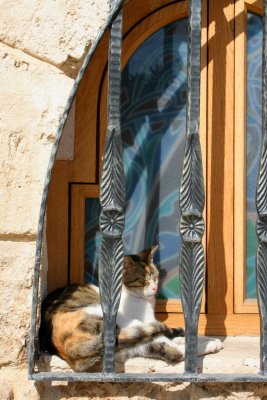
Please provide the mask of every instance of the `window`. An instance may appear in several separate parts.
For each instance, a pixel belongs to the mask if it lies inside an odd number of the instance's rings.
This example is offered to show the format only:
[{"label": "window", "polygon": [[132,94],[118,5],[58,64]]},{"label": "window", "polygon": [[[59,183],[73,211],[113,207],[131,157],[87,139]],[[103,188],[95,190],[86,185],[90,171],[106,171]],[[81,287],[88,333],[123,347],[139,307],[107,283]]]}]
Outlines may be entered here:
[{"label": "window", "polygon": [[[260,110],[261,96],[257,94],[256,111],[249,108],[252,102],[249,96],[254,96],[260,85],[249,73],[258,73],[249,62],[260,63],[254,52],[260,46],[262,1],[239,1],[203,2],[203,9],[200,131],[206,192],[206,233],[203,242],[206,252],[206,285],[199,326],[199,334],[218,335],[259,334],[259,318],[255,295],[254,271],[255,243],[254,230],[255,218],[251,208],[254,198],[257,161],[254,150],[259,151],[260,135],[252,138],[254,146],[250,146],[251,136],[249,129],[252,117],[258,121]],[[71,282],[82,282],[86,279],[96,279],[96,253],[97,235],[96,222],[99,211],[98,197],[101,166],[106,128],[106,111],[108,38],[105,34],[82,81],[76,97],[74,160],[56,160],[49,194],[47,227],[49,267],[48,278],[48,291]],[[148,0],[140,7],[135,7],[132,2],[126,3],[124,13],[122,115],[124,128],[124,149],[125,165],[135,157],[138,162],[128,182],[128,202],[132,200],[141,185],[151,185],[155,175],[144,181],[145,169],[142,164],[150,152],[142,159],[136,155],[140,141],[160,137],[165,122],[159,116],[163,111],[175,126],[184,126],[184,109],[180,109],[176,117],[171,114],[175,109],[167,101],[178,99],[176,83],[181,88],[182,83],[172,79],[172,73],[177,74],[177,66],[168,55],[173,43],[181,52],[186,41],[186,33],[182,34],[187,15],[187,1]],[[174,327],[184,322],[179,297],[177,277],[172,280],[172,268],[177,270],[179,243],[179,235],[174,233],[179,214],[176,200],[178,193],[180,155],[183,147],[182,134],[175,139],[181,142],[181,150],[176,151],[170,169],[178,168],[174,174],[168,172],[167,183],[173,186],[165,189],[172,197],[176,218],[170,231],[168,222],[154,214],[157,223],[153,225],[152,206],[146,217],[144,210],[138,209],[143,217],[134,212],[135,224],[145,220],[149,222],[146,227],[152,233],[139,236],[142,242],[135,243],[130,233],[137,225],[126,226],[125,244],[127,252],[133,252],[158,240],[161,246],[158,262],[167,272],[157,305],[158,318]],[[145,117],[154,99],[146,101],[146,87],[150,95],[149,78],[158,80],[156,74],[165,75],[153,65],[154,76],[145,75],[145,59],[147,46],[155,47],[154,40],[162,44],[160,56],[170,67],[170,81],[163,79],[164,95],[159,96],[156,115],[147,123]],[[141,103],[144,116],[138,117],[132,103],[127,103],[133,95],[133,90],[139,90],[137,98]],[[168,235],[174,235],[174,246],[178,251],[171,249],[170,264],[164,254],[165,240],[169,243]],[[155,157],[160,157],[162,166],[170,152],[163,149]],[[181,90],[179,94],[180,105],[184,102],[185,93]],[[183,74],[185,65],[181,64],[179,73]],[[152,191],[151,186],[144,186],[144,191]],[[133,137],[132,132],[136,130],[140,134]],[[144,141],[143,151],[150,143]],[[159,188],[165,196],[163,183]],[[147,58],[152,63],[157,56]],[[172,149],[177,145],[170,141]],[[130,188],[130,179],[135,189]],[[143,173],[137,178],[139,169]],[[129,206],[128,222],[131,215]],[[252,89],[247,87],[252,81]],[[144,70],[139,69],[143,62]]]},{"label": "window", "polygon": [[[207,258],[206,292],[200,317],[199,333],[221,335],[254,334],[259,332],[259,316],[257,310],[254,281],[255,243],[251,227],[255,222],[255,209],[252,198],[259,155],[260,100],[259,89],[261,85],[258,67],[261,61],[258,49],[261,38],[261,24],[262,4],[260,0],[223,2],[203,1],[201,105],[200,124],[207,198],[206,215],[207,234],[204,240]],[[99,212],[99,182],[106,128],[107,90],[106,76],[108,45],[108,34],[100,39],[89,68],[85,72],[76,97],[75,112],[74,159],[57,159],[50,186],[47,211],[48,291],[71,282],[83,282],[88,279],[96,280],[97,233],[96,222]],[[144,151],[151,133],[161,131],[163,123],[172,128],[172,123],[182,128],[184,123],[177,123],[175,113],[154,122],[153,117],[173,103],[183,85],[183,81],[178,85],[177,73],[183,70],[183,62],[177,70],[175,60],[165,49],[180,47],[183,40],[174,46],[176,29],[186,17],[187,3],[182,1],[149,0],[138,9],[133,1],[125,4],[123,52],[123,64],[126,85],[122,87],[122,106],[131,110],[125,113],[124,156],[126,169],[131,169],[133,163],[126,164],[128,159],[136,161],[142,147],[140,175],[145,181],[145,204],[149,188],[152,193],[156,185],[148,186],[148,166],[142,161],[152,154]],[[181,229],[184,240],[181,253],[201,254],[197,261],[190,256],[180,265],[194,268],[183,268],[182,292],[185,296],[186,337],[185,375],[120,375],[105,374],[113,371],[113,351],[115,319],[104,313],[104,321],[109,329],[104,329],[105,349],[105,369],[103,374],[36,374],[34,370],[34,358],[37,323],[39,271],[47,192],[57,146],[62,130],[64,119],[67,115],[77,87],[77,81],[61,123],[51,155],[40,212],[35,268],[29,369],[30,377],[37,380],[56,379],[114,381],[137,380],[229,381],[229,375],[196,375],[197,320],[200,303],[194,300],[202,289],[203,254],[200,239],[203,230],[202,211],[202,187],[198,136],[191,128],[197,126],[198,103],[189,120],[190,129],[186,139],[185,163],[183,177],[182,199],[189,193],[189,205],[182,217],[187,223],[187,229]],[[264,141],[257,193],[258,219],[257,228],[260,244],[258,251],[258,294],[261,313],[261,375],[236,375],[232,380],[243,381],[265,381],[267,368],[266,357],[266,336],[264,329],[266,322],[266,270],[267,248],[266,244],[267,184],[267,134],[264,130]],[[146,95],[145,88],[149,86],[150,74],[134,62],[136,54],[147,49],[157,35],[157,43],[163,38],[163,52],[160,77],[154,84],[161,84],[167,64],[173,72],[163,86],[163,94],[153,97],[154,86],[149,88],[147,102],[143,102],[143,96],[132,96],[131,91],[141,74],[145,77],[137,87]],[[158,318],[173,326],[181,325],[183,318],[178,292],[169,291],[170,287],[164,285],[161,294],[166,297],[157,301]],[[196,83],[189,92],[189,105],[199,101],[199,59],[198,55],[200,34],[199,2],[191,9],[190,26],[194,34],[190,35],[194,57],[189,57],[189,61],[197,60],[197,69],[188,68]],[[114,293],[117,297],[119,286],[117,281],[104,267],[101,276],[110,274],[101,287],[106,287],[102,294],[105,307]],[[160,209],[156,207],[156,230],[148,228],[151,218],[147,218],[143,229],[151,231],[151,235],[138,235],[143,241],[155,239],[154,231],[162,239]],[[104,209],[117,246],[122,246],[122,242],[114,226],[112,212],[122,215],[121,208],[109,205]],[[165,163],[164,140],[169,135],[165,132],[160,136],[159,145],[153,153],[153,157],[160,155],[159,171]],[[142,180],[134,169],[133,191],[128,179],[129,192],[128,201],[131,208],[134,192]],[[166,152],[167,159],[172,153],[172,149],[183,136],[177,127],[175,139]],[[194,210],[190,196],[197,195],[196,190],[190,190],[192,179],[194,189],[200,188],[200,199]],[[266,119],[266,103],[267,79],[264,73],[264,116]],[[184,243],[188,231],[195,234],[198,240]],[[184,99],[178,95],[178,108],[182,115]],[[164,194],[179,193],[174,183]],[[188,223],[189,217],[201,225],[200,230]],[[132,97],[138,100],[132,121]],[[163,186],[157,170],[152,179]],[[151,209],[139,208],[135,211],[150,215]],[[153,45],[147,62],[152,62]],[[193,178],[184,184],[193,169]],[[115,283],[110,291],[110,275]],[[157,76],[158,68],[154,68],[152,76]],[[136,130],[140,115],[144,117]],[[199,276],[194,281],[193,269]],[[129,72],[132,67],[133,72],[134,83]],[[128,153],[132,144],[136,151]],[[265,8],[265,27],[267,22],[267,12]],[[169,259],[159,256],[163,263]],[[115,165],[109,157],[108,165]],[[107,307],[109,313],[114,303]],[[183,32],[180,25],[178,36]],[[188,160],[193,161],[188,169]],[[266,57],[267,45],[263,51]],[[88,60],[93,53],[90,49]],[[129,211],[128,220],[133,216]],[[193,301],[187,300],[192,294]],[[162,199],[157,196],[159,205]],[[169,202],[168,210],[173,209]],[[194,31],[192,21],[196,22]]]},{"label": "window", "polygon": [[237,265],[235,270],[236,274],[235,293],[236,291],[235,306],[236,312],[258,313],[256,298],[256,279],[255,275],[256,253],[258,242],[255,229],[257,217],[255,201],[255,197],[261,145],[262,113],[261,91],[262,87],[262,8],[253,6],[253,2],[241,2],[239,5],[240,11],[243,10],[243,17],[239,28],[240,34],[236,41],[237,45],[236,52],[237,65],[236,70],[236,90],[238,94],[236,98],[236,163],[235,167],[236,171],[236,200],[235,204],[236,214],[236,243],[235,260]]}]

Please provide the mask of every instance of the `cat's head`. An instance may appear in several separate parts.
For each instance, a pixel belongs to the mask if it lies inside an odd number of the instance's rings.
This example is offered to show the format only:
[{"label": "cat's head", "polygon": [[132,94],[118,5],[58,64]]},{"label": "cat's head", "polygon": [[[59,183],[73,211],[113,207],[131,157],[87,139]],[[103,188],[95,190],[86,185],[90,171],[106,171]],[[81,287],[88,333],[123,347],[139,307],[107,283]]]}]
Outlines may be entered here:
[{"label": "cat's head", "polygon": [[136,255],[131,255],[125,256],[124,261],[123,284],[125,288],[133,294],[139,297],[152,297],[156,294],[158,287],[158,278],[159,274],[156,266],[154,265],[153,258],[158,248],[158,244],[142,251]]}]

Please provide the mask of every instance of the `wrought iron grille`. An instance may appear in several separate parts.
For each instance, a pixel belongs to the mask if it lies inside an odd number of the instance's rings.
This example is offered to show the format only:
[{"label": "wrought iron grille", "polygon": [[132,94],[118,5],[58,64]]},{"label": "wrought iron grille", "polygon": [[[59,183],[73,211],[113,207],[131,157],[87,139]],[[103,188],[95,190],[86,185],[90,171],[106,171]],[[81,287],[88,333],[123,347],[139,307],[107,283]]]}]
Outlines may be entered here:
[{"label": "wrought iron grille", "polygon": [[[94,44],[91,48],[77,77],[65,108],[52,150],[46,177],[40,210],[35,259],[33,291],[32,316],[29,349],[29,378],[38,381],[50,380],[87,381],[111,381],[115,382],[130,381],[157,381],[200,382],[215,381],[226,382],[267,381],[267,44],[266,40],[267,26],[267,0],[264,1],[263,60],[263,124],[262,149],[257,192],[257,206],[258,214],[257,233],[259,240],[257,259],[257,286],[261,325],[261,346],[260,350],[261,370],[259,375],[197,374],[197,331],[203,287],[204,267],[204,253],[202,242],[204,231],[204,223],[202,215],[205,200],[199,133],[200,89],[201,11],[201,0],[189,0],[188,84],[187,97],[187,131],[180,197],[181,219],[180,229],[182,240],[180,259],[181,296],[185,320],[186,346],[184,374],[123,374],[114,372],[115,361],[114,355],[116,317],[120,300],[123,260],[123,245],[125,182],[124,175],[120,121],[121,44],[122,40],[123,0],[110,0],[111,11]],[[109,68],[108,122],[100,192],[102,211],[100,218],[100,227],[102,234],[100,253],[99,278],[101,301],[104,323],[104,367],[102,373],[61,373],[39,372],[34,368],[38,350],[38,328],[37,324],[38,308],[38,293],[40,285],[40,265],[47,198],[52,171],[61,135],[80,82],[101,39],[108,27],[110,27]]]}]

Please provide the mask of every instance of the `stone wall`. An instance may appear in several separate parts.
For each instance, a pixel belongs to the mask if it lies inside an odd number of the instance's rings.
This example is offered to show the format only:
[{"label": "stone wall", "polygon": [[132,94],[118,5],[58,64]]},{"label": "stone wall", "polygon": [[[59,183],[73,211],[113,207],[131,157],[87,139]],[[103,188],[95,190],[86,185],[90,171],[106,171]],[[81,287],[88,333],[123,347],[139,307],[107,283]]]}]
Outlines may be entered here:
[{"label": "stone wall", "polygon": [[0,37],[0,59],[1,77],[0,81],[1,107],[0,125],[1,129],[0,144],[0,191],[1,195],[0,224],[0,400],[28,400],[43,399],[47,400],[105,398],[163,399],[242,398],[262,398],[267,395],[267,385],[207,385],[159,384],[114,384],[56,383],[52,382],[36,384],[27,380],[27,353],[26,348],[30,318],[32,278],[38,215],[42,191],[49,155],[60,117],[75,77],[85,55],[107,15],[108,7],[108,0],[71,0],[67,1],[53,0],[1,0]]}]

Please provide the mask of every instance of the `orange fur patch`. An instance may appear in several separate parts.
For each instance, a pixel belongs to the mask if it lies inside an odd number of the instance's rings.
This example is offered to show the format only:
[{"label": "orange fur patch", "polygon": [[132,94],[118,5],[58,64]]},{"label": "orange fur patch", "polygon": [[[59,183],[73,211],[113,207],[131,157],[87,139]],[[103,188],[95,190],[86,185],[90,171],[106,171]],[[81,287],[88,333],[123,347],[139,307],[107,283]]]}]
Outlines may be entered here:
[{"label": "orange fur patch", "polygon": [[91,332],[81,332],[78,328],[79,324],[84,320],[85,314],[83,310],[79,310],[74,312],[59,312],[54,315],[52,320],[53,326],[53,331],[52,340],[54,345],[57,349],[61,358],[70,361],[65,349],[67,344],[68,345],[72,342],[81,341],[83,338],[88,340],[92,338]]}]

